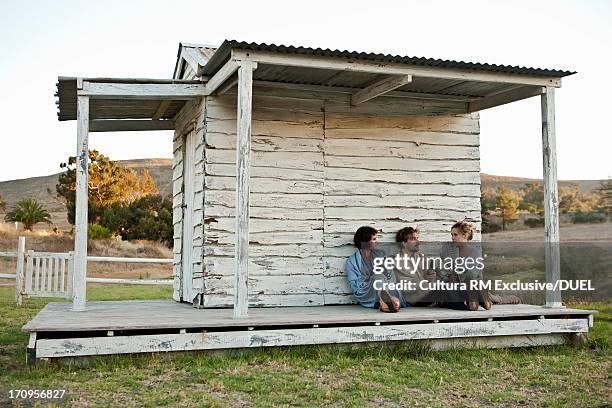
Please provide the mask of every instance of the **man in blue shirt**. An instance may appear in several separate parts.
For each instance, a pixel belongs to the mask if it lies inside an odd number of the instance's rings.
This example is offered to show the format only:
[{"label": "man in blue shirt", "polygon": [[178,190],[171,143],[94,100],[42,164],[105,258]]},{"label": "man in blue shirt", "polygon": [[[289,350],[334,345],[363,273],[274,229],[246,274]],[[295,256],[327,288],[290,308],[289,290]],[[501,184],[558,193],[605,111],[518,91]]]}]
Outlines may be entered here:
[{"label": "man in blue shirt", "polygon": [[[375,263],[382,266],[382,260],[386,257],[383,251],[376,249],[377,239],[377,229],[367,226],[363,226],[358,229],[354,236],[354,241],[357,251],[348,258],[346,262],[346,269],[347,277],[355,299],[364,307],[377,308],[384,312],[397,312],[400,308],[406,306],[403,298],[397,290],[391,290],[385,285],[391,283],[395,283],[395,278],[393,272],[384,268],[382,273],[375,273]],[[374,261],[379,258],[381,261]]]}]

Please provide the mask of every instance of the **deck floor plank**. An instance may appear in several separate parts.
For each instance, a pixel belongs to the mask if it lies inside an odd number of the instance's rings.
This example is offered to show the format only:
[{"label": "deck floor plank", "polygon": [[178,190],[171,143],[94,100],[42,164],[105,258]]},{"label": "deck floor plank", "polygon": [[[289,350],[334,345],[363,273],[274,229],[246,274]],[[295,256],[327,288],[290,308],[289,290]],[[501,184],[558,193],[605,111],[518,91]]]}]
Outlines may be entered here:
[{"label": "deck floor plank", "polygon": [[558,316],[586,316],[596,313],[595,311],[564,308],[547,308],[535,305],[494,305],[491,310],[463,311],[440,308],[406,308],[397,313],[384,313],[354,305],[294,307],[254,308],[249,309],[249,317],[244,319],[232,319],[233,309],[196,309],[189,305],[172,301],[87,301],[87,310],[78,312],[71,311],[71,302],[50,302],[30,321],[21,329],[26,332],[54,332],[77,331],[171,329],[277,326],[358,324],[431,322],[436,321],[539,316],[553,317]]}]

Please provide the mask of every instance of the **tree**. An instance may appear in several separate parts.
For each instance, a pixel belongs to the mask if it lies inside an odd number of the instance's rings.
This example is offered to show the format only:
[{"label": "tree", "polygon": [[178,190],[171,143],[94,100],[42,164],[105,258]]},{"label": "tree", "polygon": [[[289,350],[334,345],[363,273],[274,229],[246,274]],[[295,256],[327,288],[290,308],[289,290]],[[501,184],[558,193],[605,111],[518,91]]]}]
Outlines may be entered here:
[{"label": "tree", "polygon": [[173,238],[172,209],[172,200],[169,198],[162,198],[160,194],[144,197],[134,203],[130,206],[137,215],[138,223],[132,227],[128,239],[142,239],[162,241],[168,244],[172,244]]},{"label": "tree", "polygon": [[538,182],[531,182],[526,184],[520,190],[522,197],[519,205],[519,209],[528,211],[531,213],[542,215],[544,211],[543,204],[544,206],[544,200],[543,185]]},{"label": "tree", "polygon": [[6,208],[6,203],[3,199],[1,195],[0,198],[0,210],[4,211]]},{"label": "tree", "polygon": [[559,210],[563,213],[574,212],[578,211],[585,212],[589,212],[593,210],[597,207],[598,195],[596,194],[583,193],[577,184],[571,184],[567,186],[559,188]]},{"label": "tree", "polygon": [[41,222],[51,223],[50,215],[46,209],[34,199],[30,198],[25,198],[16,203],[10,211],[5,215],[5,220],[11,222],[22,222],[25,230],[31,230],[34,225]]},{"label": "tree", "polygon": [[[158,193],[156,186],[148,171],[144,170],[140,174],[133,170],[121,167],[114,161],[94,150],[89,150],[88,189],[88,213],[90,223],[98,223],[105,208],[110,205],[116,204],[127,205],[147,195]],[[60,167],[67,170],[59,175],[56,190],[57,196],[65,203],[68,213],[68,221],[74,225],[75,213],[76,169],[76,157],[69,157],[68,162],[60,164]]]},{"label": "tree", "polygon": [[505,187],[501,186],[496,191],[495,202],[497,209],[500,213],[500,217],[502,218],[502,230],[505,230],[507,224],[516,221],[519,204],[520,201],[517,193],[513,192]]},{"label": "tree", "polygon": [[106,207],[100,221],[101,225],[109,229],[113,234],[118,235],[127,240],[140,239],[153,240],[165,242],[171,245],[173,237],[172,210],[172,201],[169,197],[165,198],[158,194],[153,194],[141,198],[133,202],[129,205],[124,205],[116,203]]},{"label": "tree", "polygon": [[599,197],[597,207],[604,213],[606,217],[609,217],[612,212],[612,179],[608,177],[608,179],[600,181],[600,185],[597,189],[597,193]]},{"label": "tree", "polygon": [[495,190],[491,188],[481,189],[481,196],[480,200],[481,206],[482,232],[485,233],[494,232],[498,231],[501,227],[497,224],[493,222],[490,216],[491,212],[495,210]]},{"label": "tree", "polygon": [[480,198],[481,206],[481,213],[484,215],[489,215],[490,211],[495,210],[495,190],[491,188],[481,189],[481,200]]}]

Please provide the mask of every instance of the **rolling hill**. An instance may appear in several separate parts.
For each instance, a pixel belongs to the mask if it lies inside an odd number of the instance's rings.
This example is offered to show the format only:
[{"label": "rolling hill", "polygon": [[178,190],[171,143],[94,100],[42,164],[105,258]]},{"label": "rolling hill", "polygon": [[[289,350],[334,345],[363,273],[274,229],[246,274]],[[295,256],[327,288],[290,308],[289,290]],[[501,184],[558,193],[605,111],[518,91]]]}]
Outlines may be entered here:
[{"label": "rolling hill", "polygon": [[[542,179],[523,178],[519,177],[505,176],[492,175],[484,173],[481,173],[481,183],[483,188],[496,188],[502,185],[512,190],[518,189],[522,187],[527,183],[533,182],[537,182],[541,183]],[[595,190],[600,184],[601,180],[559,180],[559,186],[562,187],[574,184],[578,186],[582,192],[586,193]]]},{"label": "rolling hill", "polygon": [[[64,205],[55,198],[55,187],[59,173],[52,175],[0,182],[0,195],[6,202],[8,208],[21,199],[27,197],[32,197],[36,199],[46,207],[52,215],[53,222],[60,228],[68,228]],[[161,158],[152,158],[150,159],[142,159],[118,161],[121,166],[138,170],[147,169],[151,175],[161,193],[165,195],[172,193],[172,178],[171,159]],[[541,180],[508,176],[500,176],[481,173],[481,181],[483,188],[494,188],[503,185],[511,189],[521,188],[526,183]],[[599,180],[564,180],[559,182],[560,186],[572,184],[577,184],[583,192],[590,192],[599,186]]]},{"label": "rolling hill", "polygon": [[[51,218],[54,225],[61,229],[65,229],[70,227],[66,218],[66,211],[64,206],[61,202],[57,200],[55,193],[55,187],[57,183],[58,173],[52,175],[0,182],[0,196],[6,201],[7,209],[23,198],[30,197],[34,198],[44,205],[51,214]],[[172,160],[163,158],[154,158],[152,159],[138,159],[134,160],[118,161],[121,166],[138,170],[147,169],[154,180],[158,189],[162,195],[167,195],[172,193],[172,171],[171,166]],[[2,215],[0,222],[4,219]]]}]

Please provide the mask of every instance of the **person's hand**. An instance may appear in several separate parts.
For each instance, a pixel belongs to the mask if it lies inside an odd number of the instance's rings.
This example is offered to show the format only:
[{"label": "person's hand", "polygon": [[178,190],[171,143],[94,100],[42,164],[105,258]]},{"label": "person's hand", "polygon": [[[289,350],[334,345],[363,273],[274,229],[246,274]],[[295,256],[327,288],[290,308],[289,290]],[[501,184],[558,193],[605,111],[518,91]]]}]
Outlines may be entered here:
[{"label": "person's hand", "polygon": [[435,282],[436,278],[436,272],[432,270],[428,270],[425,275],[425,279],[431,283]]},{"label": "person's hand", "polygon": [[458,283],[459,281],[458,275],[455,273],[450,273],[448,279],[450,283]]}]

